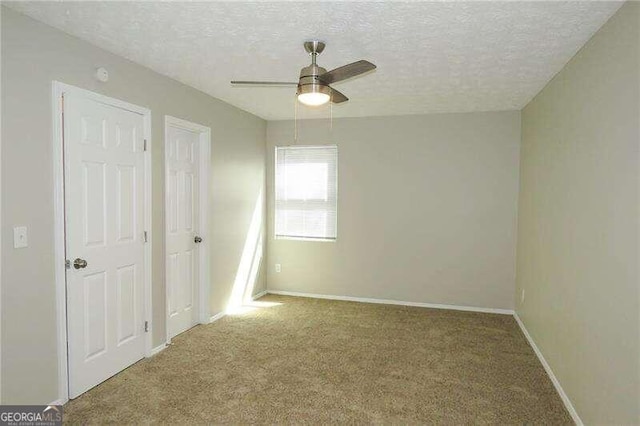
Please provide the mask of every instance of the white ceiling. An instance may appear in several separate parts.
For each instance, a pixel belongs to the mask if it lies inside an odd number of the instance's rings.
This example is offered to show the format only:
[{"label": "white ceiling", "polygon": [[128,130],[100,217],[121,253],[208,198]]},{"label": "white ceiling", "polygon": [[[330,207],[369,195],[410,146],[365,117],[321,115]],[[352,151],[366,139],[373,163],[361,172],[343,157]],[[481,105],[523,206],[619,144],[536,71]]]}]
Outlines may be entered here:
[{"label": "white ceiling", "polygon": [[450,2],[338,2],[181,3],[173,2],[20,2],[8,4],[14,9],[269,120],[294,118],[294,88],[240,88],[229,85],[230,80],[275,80],[296,81],[300,68],[308,64],[309,58],[301,45],[306,39],[320,39],[328,44],[318,63],[328,69],[365,58],[378,66],[377,70],[364,76],[334,85],[351,99],[347,103],[332,107],[336,117],[507,110],[520,109],[549,81],[620,6],[620,2]]}]

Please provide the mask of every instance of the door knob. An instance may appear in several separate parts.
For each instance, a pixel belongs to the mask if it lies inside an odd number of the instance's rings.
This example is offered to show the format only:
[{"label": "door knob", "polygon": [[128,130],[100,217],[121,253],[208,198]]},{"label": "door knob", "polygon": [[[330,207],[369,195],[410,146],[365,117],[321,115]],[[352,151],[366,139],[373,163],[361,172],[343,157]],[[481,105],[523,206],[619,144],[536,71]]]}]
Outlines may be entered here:
[{"label": "door knob", "polygon": [[202,238],[198,236],[195,236],[194,241],[196,243],[200,243],[202,242]]},{"label": "door knob", "polygon": [[74,268],[77,269],[86,268],[87,264],[87,261],[83,259],[79,258],[76,258],[73,263]]}]

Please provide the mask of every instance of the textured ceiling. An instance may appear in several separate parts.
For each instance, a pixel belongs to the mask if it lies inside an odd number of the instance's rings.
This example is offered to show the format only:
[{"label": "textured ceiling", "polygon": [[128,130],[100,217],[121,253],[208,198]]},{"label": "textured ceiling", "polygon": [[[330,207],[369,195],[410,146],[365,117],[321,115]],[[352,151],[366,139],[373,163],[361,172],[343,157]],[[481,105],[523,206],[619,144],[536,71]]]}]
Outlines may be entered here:
[{"label": "textured ceiling", "polygon": [[[266,119],[291,119],[294,115],[294,88],[240,88],[229,85],[230,80],[275,80],[296,81],[300,68],[308,64],[309,59],[302,46],[303,40],[322,39],[328,46],[317,62],[328,69],[365,58],[378,66],[377,70],[364,76],[334,85],[350,98],[350,102],[332,107],[336,117],[507,110],[520,109],[549,81],[620,6],[618,2],[496,2],[338,2],[263,2],[255,3],[233,2],[26,2],[8,3],[9,7],[198,89]],[[297,112],[302,116],[314,116],[301,106]]]}]

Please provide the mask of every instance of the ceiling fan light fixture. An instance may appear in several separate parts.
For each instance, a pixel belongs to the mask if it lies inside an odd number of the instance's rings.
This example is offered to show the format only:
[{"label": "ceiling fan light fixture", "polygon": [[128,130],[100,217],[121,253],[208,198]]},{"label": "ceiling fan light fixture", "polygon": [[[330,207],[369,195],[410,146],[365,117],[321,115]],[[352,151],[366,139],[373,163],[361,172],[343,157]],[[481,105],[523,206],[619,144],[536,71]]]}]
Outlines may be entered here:
[{"label": "ceiling fan light fixture", "polygon": [[325,85],[315,84],[307,84],[299,87],[297,97],[299,102],[305,105],[310,106],[320,106],[325,104],[330,101],[331,97],[330,95],[331,91],[329,87]]}]

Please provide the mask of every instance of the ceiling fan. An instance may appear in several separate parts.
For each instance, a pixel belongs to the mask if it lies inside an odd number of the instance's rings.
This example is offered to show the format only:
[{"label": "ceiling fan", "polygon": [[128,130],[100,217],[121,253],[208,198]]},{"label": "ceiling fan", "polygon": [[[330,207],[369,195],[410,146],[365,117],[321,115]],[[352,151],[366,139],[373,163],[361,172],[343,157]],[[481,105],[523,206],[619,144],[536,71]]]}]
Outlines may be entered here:
[{"label": "ceiling fan", "polygon": [[311,56],[311,65],[301,68],[299,82],[246,81],[231,81],[231,85],[276,86],[286,86],[293,85],[297,86],[297,96],[299,101],[304,104],[310,106],[319,106],[324,104],[331,100],[334,103],[341,103],[349,100],[344,94],[329,86],[330,84],[360,75],[376,68],[375,65],[365,60],[362,60],[345,65],[327,72],[325,68],[318,66],[316,62],[317,56],[322,53],[325,47],[325,43],[320,41],[308,41],[303,44],[305,49]]}]

